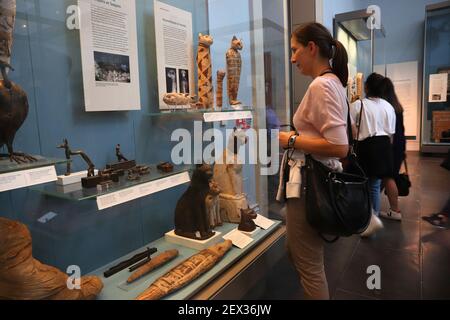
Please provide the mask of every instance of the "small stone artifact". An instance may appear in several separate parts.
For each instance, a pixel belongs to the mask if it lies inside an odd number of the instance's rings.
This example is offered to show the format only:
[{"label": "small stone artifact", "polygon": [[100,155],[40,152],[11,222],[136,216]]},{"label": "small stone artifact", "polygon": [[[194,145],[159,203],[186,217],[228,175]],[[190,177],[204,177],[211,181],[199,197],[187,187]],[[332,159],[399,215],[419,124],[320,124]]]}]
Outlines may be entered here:
[{"label": "small stone artifact", "polygon": [[126,161],[124,162],[128,161],[128,159],[124,157],[120,150],[121,148],[120,144],[117,144],[116,147],[116,156],[118,160],[118,162],[119,162]]},{"label": "small stone artifact", "polygon": [[223,104],[223,83],[226,73],[224,70],[218,70],[217,73],[217,82],[216,101],[216,107],[218,108],[222,108]]},{"label": "small stone artifact", "polygon": [[232,243],[229,239],[223,242],[201,251],[197,254],[189,258],[152,283],[149,288],[136,298],[136,300],[157,300],[185,286],[200,276],[214,267],[232,247]]},{"label": "small stone artifact", "polygon": [[190,94],[184,93],[165,93],[163,97],[163,101],[168,105],[190,105],[195,104],[195,97],[188,95]]},{"label": "small stone artifact", "polygon": [[243,49],[243,44],[242,40],[238,39],[234,36],[231,43],[231,48],[227,51],[226,55],[227,71],[227,84],[228,96],[230,105],[238,105],[242,103],[237,100],[240,81],[242,62],[241,56],[239,51]]},{"label": "small stone artifact", "polygon": [[0,218],[0,300],[90,300],[95,299],[102,289],[103,284],[99,277],[91,276],[81,277],[81,281],[79,289],[70,290],[68,287],[69,276],[56,268],[44,264],[33,258],[32,251],[32,239],[29,230],[24,224],[4,218]]},{"label": "small stone artifact", "polygon": [[254,221],[257,217],[257,213],[253,210],[249,208],[247,209],[241,209],[241,221],[238,227],[238,230],[246,232],[251,232],[255,230],[256,229],[256,225]]},{"label": "small stone artifact", "polygon": [[210,181],[212,177],[212,171],[211,166],[207,164],[198,165],[192,176],[191,184],[178,201],[175,210],[175,234],[180,236],[197,240],[203,240],[208,239],[216,233],[211,230],[207,206],[210,193]]},{"label": "small stone artifact", "polygon": [[131,283],[135,281],[149,273],[159,267],[167,263],[177,257],[179,253],[178,250],[174,249],[172,250],[168,250],[153,258],[148,262],[135,271],[127,280],[127,283]]},{"label": "small stone artifact", "polygon": [[202,107],[207,109],[212,108],[213,104],[213,96],[212,73],[212,64],[211,60],[210,47],[213,43],[213,38],[209,35],[204,35],[200,33],[198,40],[197,62],[198,72],[198,89],[199,103]]},{"label": "small stone artifact", "polygon": [[[84,151],[78,150],[80,151],[73,151],[71,150],[67,139],[63,139],[63,144],[57,146],[57,148],[66,150],[65,151],[65,155],[67,160],[71,160],[71,156],[74,155],[80,155],[87,164],[88,166],[88,172],[87,176],[92,178],[95,174],[95,166],[91,160]],[[69,176],[71,173],[71,161],[68,161],[66,165],[66,171],[65,176]]]}]

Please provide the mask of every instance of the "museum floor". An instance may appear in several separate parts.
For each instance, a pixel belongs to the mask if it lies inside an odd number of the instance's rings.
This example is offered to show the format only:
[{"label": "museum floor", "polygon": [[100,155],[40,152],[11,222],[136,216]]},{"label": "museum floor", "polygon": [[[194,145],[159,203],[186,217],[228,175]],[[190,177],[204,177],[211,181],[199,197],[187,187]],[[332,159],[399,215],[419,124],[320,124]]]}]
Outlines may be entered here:
[{"label": "museum floor", "polygon": [[[450,195],[450,172],[440,166],[442,158],[420,156],[416,153],[409,153],[408,158],[409,171],[413,185],[409,197],[399,199],[404,219],[400,222],[383,220],[385,227],[374,238],[362,239],[358,236],[340,239],[337,243],[327,245],[325,251],[325,267],[332,299],[450,299],[450,230],[439,229],[422,220],[422,216],[437,212],[442,209]],[[281,299],[285,300],[302,299],[302,293],[295,273],[285,254],[267,276],[248,292],[246,299]],[[366,281],[369,276],[366,271],[369,265],[379,265],[381,272],[381,290],[372,291],[367,288]],[[387,198],[383,195],[382,208],[387,208]]]}]

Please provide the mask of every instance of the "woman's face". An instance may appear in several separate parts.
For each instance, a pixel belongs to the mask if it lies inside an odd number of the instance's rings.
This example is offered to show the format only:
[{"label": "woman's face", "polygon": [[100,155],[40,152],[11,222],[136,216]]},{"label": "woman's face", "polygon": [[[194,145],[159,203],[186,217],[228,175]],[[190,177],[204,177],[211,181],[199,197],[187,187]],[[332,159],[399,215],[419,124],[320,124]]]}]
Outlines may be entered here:
[{"label": "woman's face", "polygon": [[294,36],[291,39],[291,63],[296,65],[298,69],[302,74],[307,76],[312,74],[312,56],[310,50],[297,41]]}]

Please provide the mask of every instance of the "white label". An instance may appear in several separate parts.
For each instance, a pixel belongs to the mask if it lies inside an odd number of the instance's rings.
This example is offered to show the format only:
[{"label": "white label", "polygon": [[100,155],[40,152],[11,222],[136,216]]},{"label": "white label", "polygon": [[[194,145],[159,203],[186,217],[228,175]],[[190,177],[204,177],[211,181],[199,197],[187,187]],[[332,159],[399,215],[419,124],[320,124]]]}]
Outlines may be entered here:
[{"label": "white label", "polygon": [[38,168],[3,174],[0,175],[0,192],[17,189],[21,188],[35,185],[49,182],[57,180],[56,171],[54,166]]},{"label": "white label", "polygon": [[237,229],[234,229],[234,230],[230,232],[223,236],[223,238],[227,240],[231,240],[233,244],[234,245],[241,249],[242,249],[249,245],[253,240],[252,238],[244,234]]},{"label": "white label", "polygon": [[275,222],[263,216],[258,214],[256,219],[254,221],[256,225],[264,229],[265,230],[269,229],[274,223]]},{"label": "white label", "polygon": [[251,111],[238,111],[234,112],[219,112],[205,113],[204,116],[204,121],[207,122],[214,122],[232,120],[248,119],[252,119],[253,117]]},{"label": "white label", "polygon": [[188,172],[184,172],[179,174],[132,187],[112,193],[102,196],[97,197],[97,201],[98,209],[102,210],[127,202],[167,189],[189,182],[190,178]]}]

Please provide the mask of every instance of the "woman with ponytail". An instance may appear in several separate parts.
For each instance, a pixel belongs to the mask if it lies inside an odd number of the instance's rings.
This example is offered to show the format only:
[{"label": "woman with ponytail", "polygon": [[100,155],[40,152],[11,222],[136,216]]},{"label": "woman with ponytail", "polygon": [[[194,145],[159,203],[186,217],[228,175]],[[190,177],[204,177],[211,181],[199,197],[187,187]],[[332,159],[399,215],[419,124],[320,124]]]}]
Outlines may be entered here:
[{"label": "woman with ponytail", "polygon": [[[345,88],[348,81],[348,58],[346,50],[340,42],[335,40],[323,25],[316,23],[309,23],[296,28],[291,37],[292,63],[297,66],[299,72],[313,79],[304,97],[293,118],[293,123],[298,133],[294,132],[281,132],[279,138],[281,146],[293,150],[289,163],[289,181],[286,188],[287,208],[286,226],[287,230],[287,247],[290,258],[299,275],[305,297],[309,299],[329,299],[328,286],[324,270],[323,241],[316,230],[309,225],[306,219],[304,184],[305,178],[302,162],[305,153],[310,154],[316,159],[336,171],[342,171],[342,166],[339,159],[346,157],[348,152],[347,124],[348,108]],[[282,186],[279,193],[284,191]],[[295,179],[290,177],[297,177],[299,181]]]},{"label": "woman with ponytail", "polygon": [[352,104],[351,109],[351,118],[356,128],[358,141],[356,151],[359,162],[366,174],[370,180],[370,191],[372,202],[372,206],[377,216],[380,214],[380,197],[381,181],[385,180],[391,176],[393,171],[393,160],[391,142],[392,137],[395,133],[396,117],[394,109],[390,103],[383,99],[384,85],[386,82],[385,77],[377,73],[373,73],[366,78],[365,87],[366,98],[359,100]]}]

